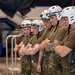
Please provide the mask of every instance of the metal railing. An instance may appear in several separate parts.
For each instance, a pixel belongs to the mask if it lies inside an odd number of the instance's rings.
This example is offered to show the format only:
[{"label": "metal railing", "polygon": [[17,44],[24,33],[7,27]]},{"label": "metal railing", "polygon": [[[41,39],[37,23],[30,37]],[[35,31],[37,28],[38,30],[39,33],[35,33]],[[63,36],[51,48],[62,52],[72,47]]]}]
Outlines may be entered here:
[{"label": "metal railing", "polygon": [[[18,35],[9,35],[6,39],[6,75],[8,75],[8,70],[11,70],[12,71],[12,75],[14,75],[14,73],[15,69],[19,70],[21,70],[15,67],[14,66],[14,62],[13,58],[14,60],[13,55],[13,49],[14,51],[13,44],[17,45],[16,44],[16,37],[19,37],[23,35],[20,34]],[[8,63],[8,40],[11,36],[11,68],[9,68]],[[17,56],[17,53],[15,51],[15,65],[16,67],[16,63],[17,59],[16,60]],[[15,42],[15,43],[14,44],[14,42]]]}]

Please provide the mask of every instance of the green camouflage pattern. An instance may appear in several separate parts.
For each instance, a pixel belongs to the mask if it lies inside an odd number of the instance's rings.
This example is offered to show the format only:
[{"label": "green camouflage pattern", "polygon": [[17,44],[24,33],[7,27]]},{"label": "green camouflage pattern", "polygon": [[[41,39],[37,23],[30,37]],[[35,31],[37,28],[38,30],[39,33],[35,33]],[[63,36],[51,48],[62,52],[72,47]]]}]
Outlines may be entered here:
[{"label": "green camouflage pattern", "polygon": [[42,75],[61,75],[61,71],[62,67],[60,63],[60,59],[58,55],[57,57],[54,52],[46,52],[44,49],[44,53],[42,63]]},{"label": "green camouflage pattern", "polygon": [[30,69],[31,65],[30,63],[31,61],[30,62],[31,58],[30,56],[22,56],[21,61],[21,75],[30,75],[31,73],[31,67]]},{"label": "green camouflage pattern", "polygon": [[52,51],[49,57],[48,62],[49,60],[48,69],[49,71],[48,75],[61,75],[62,67],[60,62],[61,60],[59,56],[54,53],[56,52]]},{"label": "green camouflage pattern", "polygon": [[36,55],[31,56],[31,75],[41,75],[41,74],[37,72],[37,67],[38,57],[38,53],[34,54]]},{"label": "green camouflage pattern", "polygon": [[[41,74],[37,72],[37,68],[38,58],[39,52],[35,53],[37,54],[31,56],[31,75],[41,75]],[[37,36],[37,35],[33,37],[31,42],[33,46],[37,43],[39,42],[37,42],[40,36]]]},{"label": "green camouflage pattern", "polygon": [[44,49],[43,53],[45,54],[43,54],[42,65],[41,63],[42,67],[42,75],[49,75],[48,72],[49,72],[48,69],[49,60],[48,59],[50,55],[50,52],[46,52]]},{"label": "green camouflage pattern", "polygon": [[70,63],[70,64],[66,66],[62,65],[62,71],[61,75],[75,75],[75,63]]},{"label": "green camouflage pattern", "polygon": [[[31,56],[24,55],[23,57],[22,55],[21,62],[21,75],[30,75],[31,71],[31,67],[30,69],[31,65]],[[26,36],[23,38],[23,42],[25,46],[29,43],[30,40],[32,35],[28,36]]]}]

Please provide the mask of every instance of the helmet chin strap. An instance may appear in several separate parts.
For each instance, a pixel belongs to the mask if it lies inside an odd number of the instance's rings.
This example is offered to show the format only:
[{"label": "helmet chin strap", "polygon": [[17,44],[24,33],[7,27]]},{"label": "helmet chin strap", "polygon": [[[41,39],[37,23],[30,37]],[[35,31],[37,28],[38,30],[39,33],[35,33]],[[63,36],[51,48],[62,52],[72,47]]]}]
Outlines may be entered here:
[{"label": "helmet chin strap", "polygon": [[56,31],[59,24],[59,19],[56,26],[56,27],[54,31],[55,32]]},{"label": "helmet chin strap", "polygon": [[71,24],[69,24],[68,30],[68,34],[69,34],[71,26]]}]

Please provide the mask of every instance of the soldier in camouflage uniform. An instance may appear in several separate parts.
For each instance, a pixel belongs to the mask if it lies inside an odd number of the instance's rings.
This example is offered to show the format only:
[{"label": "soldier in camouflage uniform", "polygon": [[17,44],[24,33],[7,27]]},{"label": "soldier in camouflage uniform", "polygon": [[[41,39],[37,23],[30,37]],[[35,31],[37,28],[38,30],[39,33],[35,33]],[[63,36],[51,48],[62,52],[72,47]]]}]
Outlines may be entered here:
[{"label": "soldier in camouflage uniform", "polygon": [[57,46],[55,47],[55,51],[61,58],[62,70],[61,75],[75,75],[75,53],[74,55],[75,51],[75,34],[74,36],[75,32],[75,7],[73,6],[69,6],[71,7],[67,7],[63,9],[62,16],[68,29],[68,31],[65,36],[61,43]]},{"label": "soldier in camouflage uniform", "polygon": [[[52,26],[52,23],[51,24],[50,17],[49,17],[46,15],[47,12],[45,14],[43,14],[42,19],[44,22],[47,31],[48,30],[49,32],[47,32],[46,36],[42,36],[46,38],[43,41],[51,34],[52,30],[54,29],[54,26]],[[41,69],[41,64],[43,64],[43,62],[40,62],[40,59],[38,60],[37,70],[38,72],[41,72],[42,75],[46,74],[47,75],[47,67],[48,67],[47,65],[44,68]],[[40,50],[40,52],[39,52],[39,58],[42,57],[43,54],[43,50]],[[48,59],[47,58],[49,56],[49,54],[46,55],[46,61],[42,60],[47,63],[48,62]],[[48,53],[48,52],[47,52]],[[42,59],[42,58],[41,59]],[[44,70],[43,70],[44,69]]]},{"label": "soldier in camouflage uniform", "polygon": [[[43,52],[43,60],[45,60],[41,62],[43,63],[42,66],[42,70],[45,71],[41,74],[43,75],[60,75],[61,71],[60,69],[62,68],[60,63],[60,59],[59,56],[57,56],[53,50],[54,47],[59,44],[62,39],[63,39],[65,34],[67,30],[65,26],[63,26],[64,22],[61,21],[63,20],[60,20],[60,12],[62,11],[61,7],[57,6],[53,6],[49,8],[50,14],[49,12],[50,16],[50,20],[51,20],[53,25],[55,26],[54,31],[53,29],[51,33],[48,37],[48,38],[50,41],[50,43],[46,43],[45,46],[45,50]],[[57,17],[57,20],[53,18],[56,17]],[[60,11],[57,10],[58,8],[59,10]],[[56,12],[58,13],[53,13]],[[60,21],[58,22],[59,19]],[[52,13],[52,17],[51,15]]]},{"label": "soldier in camouflage uniform", "polygon": [[[32,28],[33,36],[30,41],[31,46],[32,44],[32,50],[34,46],[37,42],[37,41],[41,35],[41,33],[40,33],[43,29],[41,24],[39,20],[33,20],[32,24]],[[31,75],[40,75],[40,73],[38,73],[36,68],[37,66],[38,55],[38,51],[35,55],[31,56]],[[28,50],[27,49],[27,51],[28,51]],[[29,51],[29,53],[30,53],[30,52]]]},{"label": "soldier in camouflage uniform", "polygon": [[[31,21],[29,20],[24,20],[21,25],[21,26],[24,30],[24,35],[23,39],[21,43],[15,47],[15,50],[20,49],[20,50],[18,51],[20,56],[22,53],[22,48],[23,44],[25,47],[29,42],[32,36],[31,33]],[[30,62],[31,58],[30,56],[23,55],[25,56],[22,56],[21,61],[21,75],[30,75],[31,74],[30,70],[31,72],[30,66],[31,66]]]}]

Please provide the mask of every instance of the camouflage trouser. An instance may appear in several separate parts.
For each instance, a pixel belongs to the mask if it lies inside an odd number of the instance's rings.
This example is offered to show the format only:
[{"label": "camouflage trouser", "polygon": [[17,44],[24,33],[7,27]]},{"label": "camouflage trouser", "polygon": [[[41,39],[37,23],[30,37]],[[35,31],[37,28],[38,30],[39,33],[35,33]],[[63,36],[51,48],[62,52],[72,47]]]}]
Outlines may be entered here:
[{"label": "camouflage trouser", "polygon": [[48,60],[50,53],[45,51],[44,51],[44,53],[42,61],[42,67],[41,65],[42,69],[42,75],[49,75],[49,71],[48,68],[49,62],[48,64],[49,60]]},{"label": "camouflage trouser", "polygon": [[67,67],[63,66],[62,72],[61,75],[75,75],[75,69],[71,68],[73,69],[71,69]]},{"label": "camouflage trouser", "polygon": [[42,67],[42,75],[61,75],[61,69],[62,67],[59,61],[60,61],[59,58],[60,57],[54,57],[56,56],[55,53],[49,52],[45,52],[44,54],[42,64],[43,62]]},{"label": "camouflage trouser", "polygon": [[31,75],[40,75],[42,74],[38,73],[37,68],[37,63],[33,60],[31,60],[31,65],[32,63],[31,70]]},{"label": "camouflage trouser", "polygon": [[49,75],[61,75],[61,73],[62,67],[60,63],[60,59],[59,56],[58,56],[53,52],[52,51],[49,57],[49,62],[48,60],[49,66],[48,64]]},{"label": "camouflage trouser", "polygon": [[64,67],[63,67],[61,75],[71,75],[69,71]]},{"label": "camouflage trouser", "polygon": [[21,59],[21,75],[31,75],[31,65],[30,58],[31,60],[30,56],[23,56]]}]

